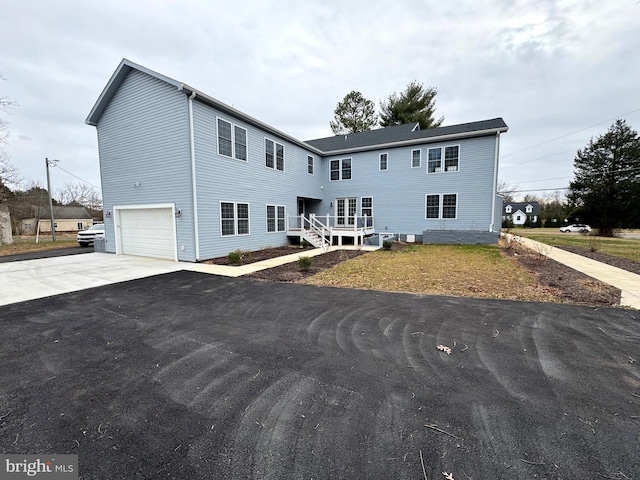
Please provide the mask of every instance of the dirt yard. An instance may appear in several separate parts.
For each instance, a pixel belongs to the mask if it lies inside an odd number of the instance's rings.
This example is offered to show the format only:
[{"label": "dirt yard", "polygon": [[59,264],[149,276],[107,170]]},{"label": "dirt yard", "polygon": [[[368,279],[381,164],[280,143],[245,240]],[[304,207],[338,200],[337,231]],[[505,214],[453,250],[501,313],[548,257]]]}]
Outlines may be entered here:
[{"label": "dirt yard", "polygon": [[[506,248],[503,244],[500,248],[500,254],[508,258],[523,270],[528,277],[533,279],[534,286],[523,284],[517,296],[505,295],[503,291],[496,291],[494,284],[485,277],[479,279],[469,291],[456,291],[448,294],[472,297],[506,298],[535,301],[546,301],[601,306],[619,305],[620,297],[619,290],[563,265],[548,258],[542,258],[536,253],[522,247]],[[246,277],[264,281],[296,283],[308,281],[312,276],[365,253],[360,251],[345,250],[330,252],[313,258],[313,263],[309,271],[302,271],[295,262],[251,274]],[[250,263],[270,258],[305,251],[296,247],[282,247],[247,253],[242,263]],[[374,290],[389,291],[388,282],[381,281],[379,285],[374,285],[367,288]],[[394,242],[392,250],[400,251],[408,247],[408,243]],[[426,285],[418,293],[433,294],[443,294],[443,291],[433,291]],[[226,256],[208,261],[217,264],[229,264]]]}]

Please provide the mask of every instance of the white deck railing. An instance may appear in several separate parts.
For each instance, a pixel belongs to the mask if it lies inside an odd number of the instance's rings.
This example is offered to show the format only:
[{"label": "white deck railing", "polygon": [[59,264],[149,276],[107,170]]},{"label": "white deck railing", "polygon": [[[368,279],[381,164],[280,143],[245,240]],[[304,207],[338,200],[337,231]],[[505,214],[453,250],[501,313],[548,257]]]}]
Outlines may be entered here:
[{"label": "white deck railing", "polygon": [[319,216],[312,214],[308,218],[303,215],[295,216],[288,216],[288,230],[292,231],[304,229],[325,229],[325,233],[332,230],[349,231],[354,231],[360,233],[361,230],[372,230],[375,228],[374,223],[374,217],[370,216],[330,216],[332,215]]}]

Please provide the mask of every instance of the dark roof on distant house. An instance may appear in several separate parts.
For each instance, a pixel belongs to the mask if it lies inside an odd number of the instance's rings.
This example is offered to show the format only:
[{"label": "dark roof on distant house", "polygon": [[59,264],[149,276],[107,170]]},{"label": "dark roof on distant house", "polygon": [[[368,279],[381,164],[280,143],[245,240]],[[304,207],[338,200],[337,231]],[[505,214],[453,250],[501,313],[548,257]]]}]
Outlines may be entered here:
[{"label": "dark roof on distant house", "polygon": [[530,202],[516,202],[504,203],[503,208],[503,212],[507,213],[506,212],[507,205],[512,207],[512,214],[519,210],[524,213],[526,213],[526,207],[531,204],[532,209],[531,213],[534,215],[538,215],[540,210],[539,203],[535,201]]},{"label": "dark roof on distant house", "polygon": [[326,154],[334,154],[376,147],[383,148],[387,146],[397,146],[401,144],[411,145],[419,143],[444,141],[456,138],[489,135],[507,131],[508,127],[502,118],[493,119],[421,130],[418,124],[407,124],[345,135],[341,135],[305,141],[305,143],[322,151]]},{"label": "dark roof on distant house", "polygon": [[[69,206],[54,206],[53,209],[54,215],[54,219],[91,219],[92,217],[88,212],[85,207]],[[32,212],[33,218],[37,218],[50,219],[50,211],[48,206],[42,207],[32,206]]]}]

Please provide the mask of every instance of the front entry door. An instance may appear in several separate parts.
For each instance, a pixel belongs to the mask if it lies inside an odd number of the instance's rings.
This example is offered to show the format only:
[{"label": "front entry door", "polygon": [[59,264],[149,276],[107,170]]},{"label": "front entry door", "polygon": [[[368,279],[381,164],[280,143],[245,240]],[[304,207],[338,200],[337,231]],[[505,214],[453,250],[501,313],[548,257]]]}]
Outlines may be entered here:
[{"label": "front entry door", "polygon": [[344,225],[353,226],[354,224],[354,217],[357,211],[357,198],[336,198],[336,210],[335,214],[337,218],[336,222],[338,226],[346,226]]}]

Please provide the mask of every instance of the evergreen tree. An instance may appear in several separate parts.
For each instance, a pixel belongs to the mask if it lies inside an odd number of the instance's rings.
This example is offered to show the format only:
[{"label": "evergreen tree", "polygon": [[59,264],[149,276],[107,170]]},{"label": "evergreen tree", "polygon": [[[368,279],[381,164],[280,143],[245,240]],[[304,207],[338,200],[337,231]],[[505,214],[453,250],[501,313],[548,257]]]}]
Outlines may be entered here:
[{"label": "evergreen tree", "polygon": [[435,97],[437,94],[437,89],[433,87],[424,88],[423,85],[414,81],[407,86],[404,92],[400,93],[399,95],[395,93],[388,97],[388,101],[380,103],[380,126],[385,127],[413,123],[420,123],[420,129],[432,128],[440,126],[444,120],[444,116],[437,119],[433,118],[436,109],[435,104]]},{"label": "evergreen tree", "polygon": [[637,132],[631,129],[624,120],[617,120],[605,134],[591,140],[586,147],[578,151],[574,160],[575,178],[570,184],[568,197],[570,204],[575,210],[574,214],[584,223],[588,223],[598,228],[600,235],[612,236],[617,228],[640,226],[640,138]]},{"label": "evergreen tree", "polygon": [[338,103],[334,112],[334,121],[330,121],[330,127],[335,135],[341,135],[370,130],[378,124],[378,118],[375,112],[375,105],[373,101],[367,99],[359,92],[351,91],[342,101]]}]

